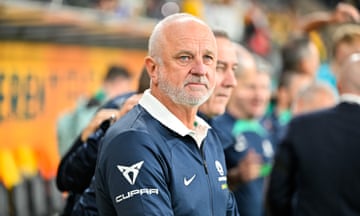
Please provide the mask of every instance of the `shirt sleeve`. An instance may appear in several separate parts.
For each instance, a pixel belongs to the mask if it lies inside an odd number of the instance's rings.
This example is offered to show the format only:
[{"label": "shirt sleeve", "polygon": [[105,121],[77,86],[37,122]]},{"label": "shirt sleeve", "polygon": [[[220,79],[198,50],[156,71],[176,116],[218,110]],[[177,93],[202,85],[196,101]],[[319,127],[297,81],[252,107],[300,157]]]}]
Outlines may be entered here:
[{"label": "shirt sleeve", "polygon": [[71,216],[80,216],[78,215],[87,216],[98,216],[98,212],[96,204],[95,187],[95,179],[93,176],[90,186],[82,193],[80,197],[75,203],[71,213]]},{"label": "shirt sleeve", "polygon": [[120,134],[110,140],[104,140],[103,147],[99,155],[98,168],[96,172],[96,179],[97,183],[96,194],[100,215],[107,215],[111,212],[111,208],[118,215],[126,216],[135,215],[139,216],[146,215],[173,215],[171,199],[167,184],[169,180],[166,176],[167,168],[162,156],[163,152],[158,147],[163,141],[158,137],[156,141],[150,135],[144,132],[136,131],[129,131]]},{"label": "shirt sleeve", "polygon": [[98,144],[103,136],[104,135],[104,131],[101,127],[91,134],[85,143],[81,141],[80,136],[78,138],[75,142],[71,148],[61,160],[58,169],[56,179],[57,187],[62,191],[70,191],[78,193],[82,193],[89,185],[92,177],[94,174],[96,164],[98,148]]}]

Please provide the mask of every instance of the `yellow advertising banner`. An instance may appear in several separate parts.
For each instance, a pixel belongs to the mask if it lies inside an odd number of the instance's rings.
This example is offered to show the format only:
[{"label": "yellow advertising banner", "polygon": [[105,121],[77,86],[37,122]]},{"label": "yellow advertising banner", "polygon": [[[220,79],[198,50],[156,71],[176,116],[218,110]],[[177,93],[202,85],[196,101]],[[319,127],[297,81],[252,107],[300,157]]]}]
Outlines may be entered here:
[{"label": "yellow advertising banner", "polygon": [[137,84],[136,80],[141,71],[146,51],[142,50],[124,50],[113,48],[42,43],[10,41],[0,41],[0,155],[5,156],[0,159],[0,180],[9,188],[18,182],[21,177],[40,171],[44,178],[49,179],[55,176],[60,157],[58,151],[56,137],[56,120],[64,112],[73,108],[79,98],[91,95],[99,88],[105,72],[110,65],[116,64],[125,66],[134,76],[134,90]]}]

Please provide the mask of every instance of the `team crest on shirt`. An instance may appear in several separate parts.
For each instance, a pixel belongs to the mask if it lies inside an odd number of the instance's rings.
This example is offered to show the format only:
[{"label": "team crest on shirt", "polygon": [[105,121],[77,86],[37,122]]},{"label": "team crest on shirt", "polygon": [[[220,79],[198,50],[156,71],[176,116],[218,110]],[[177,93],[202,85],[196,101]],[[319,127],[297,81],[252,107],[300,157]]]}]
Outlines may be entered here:
[{"label": "team crest on shirt", "polygon": [[227,185],[227,178],[224,171],[222,164],[217,160],[215,162],[215,166],[217,171],[219,174],[218,181],[221,182],[225,182],[221,184],[221,187],[224,191],[224,189],[228,188]]},{"label": "team crest on shirt", "polygon": [[220,176],[223,176],[224,174],[224,170],[221,164],[217,159],[215,162],[215,166]]},{"label": "team crest on shirt", "polygon": [[234,150],[237,152],[242,152],[247,149],[248,145],[246,138],[245,139],[244,135],[240,135],[236,137],[236,142],[234,146]]}]

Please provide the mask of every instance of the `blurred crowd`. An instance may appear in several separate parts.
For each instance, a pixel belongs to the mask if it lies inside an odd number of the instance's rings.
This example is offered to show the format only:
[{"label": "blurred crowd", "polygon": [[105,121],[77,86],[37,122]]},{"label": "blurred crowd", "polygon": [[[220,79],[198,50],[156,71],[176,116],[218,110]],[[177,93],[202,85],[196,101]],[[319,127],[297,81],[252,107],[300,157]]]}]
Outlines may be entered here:
[{"label": "blurred crowd", "polygon": [[[265,194],[264,184],[271,172],[271,164],[278,146],[287,131],[288,123],[296,116],[334,106],[339,100],[337,81],[339,71],[346,58],[352,53],[360,51],[360,26],[359,1],[294,1],[278,0],[274,1],[258,0],[171,0],[61,0],[61,4],[76,7],[93,8],[105,13],[110,13],[121,19],[140,17],[160,19],[176,12],[186,12],[204,19],[212,28],[225,31],[236,45],[240,57],[237,80],[237,85],[234,89],[225,114],[213,120],[219,125],[229,124],[229,119],[236,119],[226,132],[236,140],[234,146],[224,147],[229,173],[235,175],[229,179],[229,188],[235,192],[241,216],[260,216],[259,203],[263,201]],[[45,183],[40,179],[31,179],[21,188],[4,189],[2,193],[8,196],[0,204],[0,215],[41,215],[60,214],[70,203],[75,206],[76,201],[68,199],[80,199],[81,194],[89,187],[95,167],[97,148],[94,150],[99,134],[104,133],[111,122],[104,124],[104,120],[114,120],[130,109],[128,103],[134,105],[134,101],[126,102],[128,98],[145,89],[143,81],[137,81],[141,90],[133,91],[131,84],[134,78],[122,65],[109,65],[109,71],[98,91],[92,97],[80,102],[76,112],[60,116],[57,122],[57,129],[59,152],[62,158],[57,178],[57,190],[54,181]],[[78,184],[76,179],[68,186],[64,176],[68,170],[74,171],[71,165],[76,158],[75,152],[80,152],[78,147],[93,151],[80,159],[84,161],[92,161],[85,165],[90,171],[86,173],[75,173],[87,179]],[[43,190],[30,189],[37,192],[26,196],[34,196],[39,200],[13,199],[22,191],[28,191],[30,187],[47,187]],[[41,202],[47,202],[51,207],[47,209],[41,208]],[[260,73],[248,75],[247,71],[255,70]],[[112,110],[99,111],[103,107]],[[113,117],[114,110],[120,113]],[[51,0],[40,0],[47,3]],[[119,109],[125,107],[126,111]],[[29,214],[23,212],[34,212]]]},{"label": "blurred crowd", "polygon": [[229,35],[232,40],[246,46],[251,51],[264,58],[271,64],[275,87],[278,79],[280,71],[284,70],[281,49],[292,38],[305,33],[316,47],[320,58],[319,76],[329,76],[326,71],[329,69],[321,63],[327,62],[331,58],[332,36],[334,28],[339,23],[351,21],[357,21],[356,11],[360,6],[357,1],[323,1],[319,0],[315,1],[280,0],[272,1],[250,0],[134,0],[62,0],[58,1],[44,0],[37,1],[51,2],[65,6],[71,6],[75,8],[88,8],[95,9],[100,12],[114,17],[119,20],[123,20],[142,17],[158,20],[163,18],[170,14],[178,12],[186,12],[197,16],[206,21],[211,27],[225,30]]}]

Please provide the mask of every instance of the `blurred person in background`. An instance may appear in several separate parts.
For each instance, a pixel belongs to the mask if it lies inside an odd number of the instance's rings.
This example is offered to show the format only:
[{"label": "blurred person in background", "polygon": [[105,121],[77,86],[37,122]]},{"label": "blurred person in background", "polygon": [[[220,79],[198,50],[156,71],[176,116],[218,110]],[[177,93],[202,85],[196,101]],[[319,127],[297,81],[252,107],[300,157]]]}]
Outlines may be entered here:
[{"label": "blurred person in background", "polygon": [[215,117],[224,113],[232,92],[237,83],[235,76],[235,74],[238,68],[238,62],[237,57],[236,46],[230,39],[226,32],[214,30],[214,34],[216,39],[217,45],[218,57],[216,69],[216,85],[214,91],[207,101],[199,107],[199,116],[203,117],[211,126],[212,124],[212,119]]},{"label": "blurred person in background", "polygon": [[293,71],[307,75],[315,80],[317,71],[319,67],[320,63],[320,59],[319,52],[316,46],[310,39],[307,35],[299,35],[301,36],[296,36],[289,39],[286,44],[282,48],[282,58],[283,64],[282,71]]},{"label": "blurred person in background", "polygon": [[113,13],[117,11],[118,9],[120,4],[120,0],[97,0],[96,3],[96,9],[101,10],[99,11]]},{"label": "blurred person in background", "polygon": [[266,114],[263,120],[263,123],[268,130],[275,146],[278,146],[286,132],[289,121],[295,116],[299,114],[316,110],[334,105],[337,101],[337,94],[327,82],[319,81],[314,81],[307,76],[302,74],[291,72],[286,72],[281,75],[275,105],[273,108],[272,112]]},{"label": "blurred person in background", "polygon": [[359,200],[360,188],[359,182],[360,176],[360,163],[358,153],[360,149],[359,143],[360,137],[357,126],[360,122],[360,76],[359,72],[360,62],[360,53],[353,53],[345,59],[339,67],[337,83],[340,99],[340,103],[333,107],[316,112],[300,115],[292,120],[289,125],[288,130],[276,154],[267,192],[267,205],[268,215],[280,216],[303,215],[313,216],[324,215],[360,215],[360,198]]},{"label": "blurred person in background", "polygon": [[220,141],[214,131],[208,130],[210,126],[201,118],[196,115],[199,106],[205,102],[211,95],[216,85],[217,47],[214,35],[209,26],[199,19],[188,14],[181,13],[168,16],[156,25],[149,39],[149,55],[145,59],[146,68],[151,78],[150,89],[146,91],[136,106],[118,121],[110,127],[103,140],[97,162],[97,166],[95,174],[96,181],[96,202],[100,215],[238,215],[235,202],[231,193],[227,187],[225,159]]},{"label": "blurred person in background", "polygon": [[56,180],[57,186],[60,191],[68,193],[66,204],[63,214],[63,216],[70,215],[73,210],[74,204],[78,202],[80,196],[90,184],[92,176],[94,175],[95,167],[100,141],[110,125],[130,110],[139,100],[143,91],[149,87],[150,79],[144,67],[139,78],[138,87],[137,91],[120,94],[109,101],[102,105],[89,123],[78,136],[67,153],[63,157],[60,162],[57,173]]},{"label": "blurred person in background", "polygon": [[268,138],[268,134],[266,130],[262,125],[260,119],[265,113],[270,98],[271,88],[271,78],[267,68],[262,68],[261,65],[250,52],[243,47],[239,47],[239,69],[237,73],[237,85],[233,91],[226,110],[225,114],[215,118],[214,123],[222,133],[218,133],[222,139],[228,171],[228,179],[229,187],[234,193],[237,203],[240,215],[251,216],[260,216],[263,212],[263,189],[265,177],[269,172],[269,164],[274,152],[274,148],[271,142]]},{"label": "blurred person in background", "polygon": [[323,62],[318,72],[318,80],[324,81],[329,83],[333,88],[333,90],[337,91],[336,84],[338,65],[341,65],[342,62],[350,53],[355,52],[360,50],[360,24],[351,22],[349,23],[344,23],[340,24],[335,27],[333,27],[330,33],[331,36],[328,43],[329,43],[328,47],[329,47],[328,57],[327,61]]},{"label": "blurred person in background", "polygon": [[332,37],[331,52],[331,67],[335,77],[336,78],[338,72],[340,67],[344,61],[351,53],[356,52],[360,52],[360,23],[347,23],[338,26],[335,30]]},{"label": "blurred person in background", "polygon": [[[320,63],[320,59],[327,55],[325,48],[322,39],[313,34],[324,27],[336,25],[340,25],[349,20],[359,20],[359,13],[352,5],[340,2],[334,10],[328,11],[322,10],[303,15],[298,19],[298,23],[296,31],[282,47],[282,55],[283,69],[279,74],[276,85],[276,89],[265,119],[265,125],[272,134],[274,142],[278,143],[284,133],[286,126],[292,115],[291,105],[294,99],[299,90],[315,80],[328,83],[332,86],[336,93],[335,75],[326,68],[324,62]],[[334,40],[335,45],[339,39]],[[309,74],[308,78],[303,75]],[[339,32],[347,32],[341,30]]]},{"label": "blurred person in background", "polygon": [[137,16],[141,16],[143,14],[141,14],[144,9],[143,8],[143,1],[120,0],[119,0],[94,0],[93,6],[96,10],[100,12],[100,17],[106,19],[106,15],[108,19],[114,18],[119,20],[123,20],[130,19]]},{"label": "blurred person in background", "polygon": [[[85,141],[77,140],[67,154],[61,160],[57,174],[57,186],[60,191],[67,193],[66,205],[62,214],[62,216],[73,215],[81,215],[73,213],[74,206],[79,202],[84,191],[87,190],[91,183],[95,171],[97,155],[101,140],[109,127],[118,119],[125,114],[135,105],[136,105],[142,94],[131,94],[133,95],[126,94],[116,98],[122,101],[121,105],[117,108],[112,106],[117,103],[117,100],[112,100],[98,111],[86,129],[87,133],[89,133]],[[81,137],[87,136],[83,132],[80,136]],[[96,207],[95,203],[90,207]]]},{"label": "blurred person in background", "polygon": [[292,105],[292,112],[294,116],[301,114],[315,111],[333,106],[337,103],[338,98],[337,94],[331,87],[328,83],[318,81],[312,83],[306,87],[300,90],[296,96],[294,101]]},{"label": "blurred person in background", "polygon": [[355,22],[360,22],[360,15],[358,10],[355,6],[350,3],[343,2],[339,2],[335,5],[329,10],[317,10],[313,12],[306,14],[302,16],[298,19],[298,27],[299,31],[306,32],[310,32],[315,30],[315,31],[327,26],[336,25],[344,23]]},{"label": "blurred person in background", "polygon": [[[239,42],[252,52],[260,56],[272,65],[273,71],[272,78],[275,80],[281,68],[281,49],[280,43],[275,41],[274,33],[272,31],[269,18],[269,13],[271,13],[270,6],[273,2],[265,1],[246,1],[242,4],[247,8],[243,17],[245,26],[243,36]],[[279,7],[286,5],[280,3],[276,6]]]},{"label": "blurred person in background", "polygon": [[309,85],[313,81],[312,77],[305,74],[294,71],[284,71],[280,73],[277,87],[267,110],[266,114],[262,120],[265,127],[269,132],[271,137],[272,142],[276,145],[278,144],[284,133],[287,124],[291,119],[293,115],[291,107],[295,98],[299,91]]},{"label": "blurred person in background", "polygon": [[162,13],[162,5],[167,2],[164,0],[147,0],[143,3],[145,3],[145,6],[144,13],[146,17],[157,19],[161,19],[165,16]]},{"label": "blurred person in background", "polygon": [[76,138],[90,121],[93,116],[100,106],[106,101],[118,95],[123,93],[132,91],[132,78],[128,70],[121,66],[110,66],[104,77],[103,83],[100,88],[91,98],[86,101],[82,99],[79,100],[75,109],[63,114],[58,118],[57,125],[57,137],[59,152],[62,157],[68,150],[73,142]]},{"label": "blurred person in background", "polygon": [[328,10],[318,10],[304,15],[298,18],[298,31],[303,32],[309,35],[310,39],[314,42],[318,49],[320,53],[321,63],[316,75],[317,80],[326,82],[330,84],[336,92],[337,91],[336,84],[336,80],[335,69],[333,65],[334,56],[333,47],[332,49],[334,43],[337,39],[334,40],[333,37],[335,33],[337,28],[343,25],[354,24],[360,22],[360,14],[358,9],[353,3],[342,2],[336,1],[336,3],[333,7]]}]

